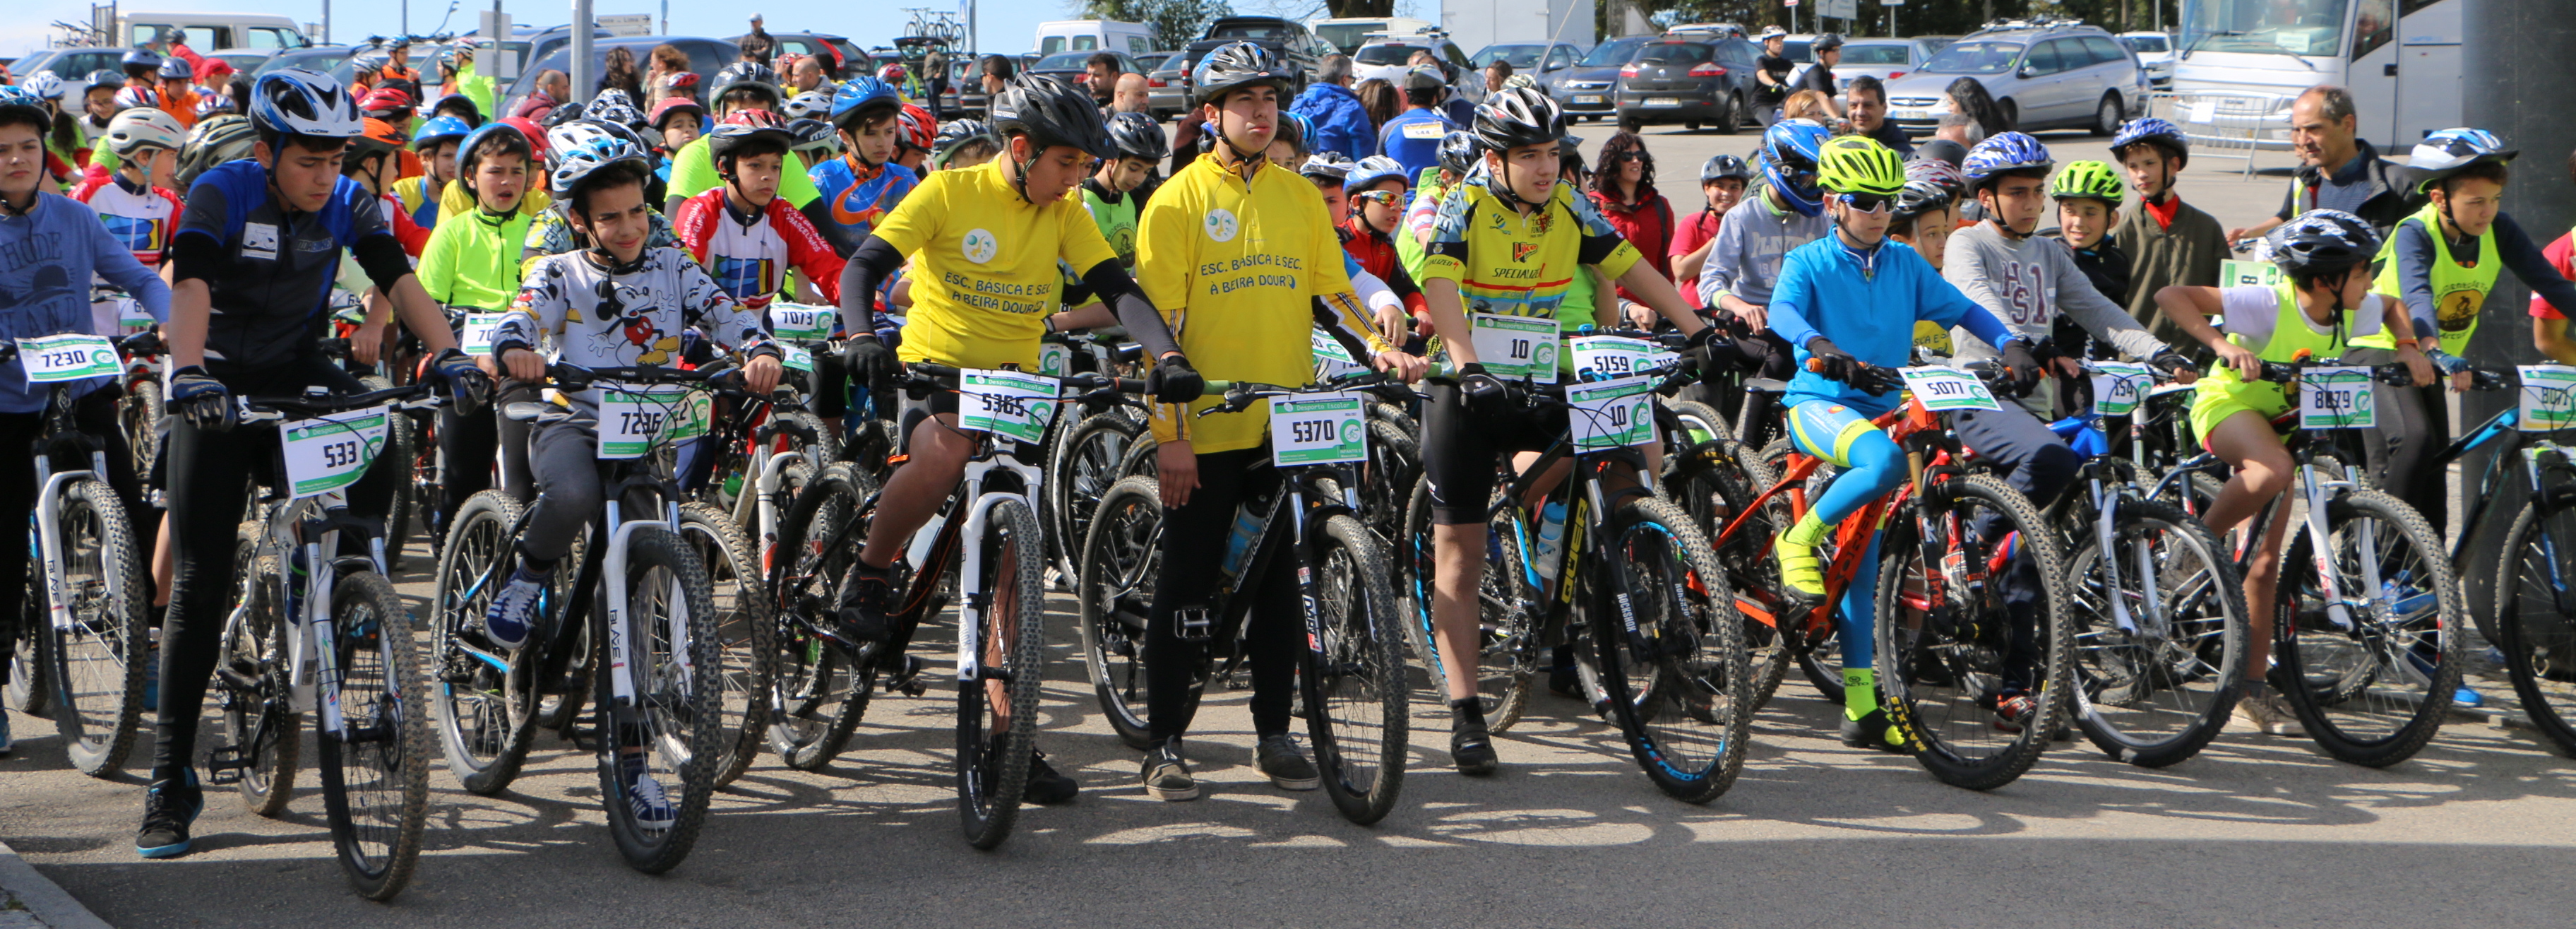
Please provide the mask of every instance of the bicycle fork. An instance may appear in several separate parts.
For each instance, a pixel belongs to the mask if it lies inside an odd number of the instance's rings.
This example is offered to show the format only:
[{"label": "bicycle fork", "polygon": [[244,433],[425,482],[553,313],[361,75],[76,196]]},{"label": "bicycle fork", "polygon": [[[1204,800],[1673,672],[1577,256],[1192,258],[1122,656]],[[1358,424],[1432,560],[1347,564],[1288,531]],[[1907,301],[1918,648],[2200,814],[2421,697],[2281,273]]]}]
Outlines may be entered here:
[{"label": "bicycle fork", "polygon": [[[677,504],[664,500],[664,520],[622,520],[622,503],[613,496],[605,502],[605,517],[610,541],[602,561],[607,613],[607,638],[612,702],[621,711],[635,709],[638,692],[631,663],[630,646],[633,640],[632,618],[629,610],[626,560],[631,534],[647,528],[673,532],[678,524]],[[684,681],[694,672],[690,657],[686,597],[674,597],[670,633],[673,655]]]},{"label": "bicycle fork", "polygon": [[2109,601],[2115,626],[2131,636],[2143,633],[2153,641],[2168,639],[2170,625],[2162,609],[2151,547],[2144,538],[2133,540],[2127,548],[2134,555],[2139,597],[2147,621],[2143,629],[2128,605],[2127,589],[2120,576],[2120,548],[2116,528],[2119,505],[2125,494],[2108,484],[2098,474],[2092,478],[2090,492],[2094,501],[2096,546],[2104,579],[2105,598]]}]

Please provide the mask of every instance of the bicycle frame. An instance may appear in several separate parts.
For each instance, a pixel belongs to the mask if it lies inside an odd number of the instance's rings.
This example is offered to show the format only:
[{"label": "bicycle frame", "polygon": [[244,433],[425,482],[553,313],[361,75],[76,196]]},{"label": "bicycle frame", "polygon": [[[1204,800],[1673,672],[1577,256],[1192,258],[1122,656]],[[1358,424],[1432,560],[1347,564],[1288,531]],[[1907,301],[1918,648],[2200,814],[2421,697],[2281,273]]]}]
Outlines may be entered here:
[{"label": "bicycle frame", "polygon": [[[1836,526],[1836,549],[1825,569],[1826,597],[1799,617],[1782,616],[1741,592],[1734,594],[1739,612],[1786,632],[1818,633],[1831,628],[1831,617],[1847,587],[1857,575],[1872,536],[1885,527],[1892,514],[1913,497],[1929,472],[1936,477],[1956,470],[1950,448],[1923,440],[1939,439],[1944,428],[1941,418],[1908,394],[1904,403],[1872,421],[1908,452],[1909,480],[1892,492],[1873,501]],[[1826,462],[1792,448],[1784,474],[1770,487],[1763,490],[1717,534],[1714,545],[1728,545],[1758,510],[1775,496],[1787,495],[1793,518],[1803,517],[1810,507],[1803,485]],[[1927,453],[1926,444],[1936,444]]]},{"label": "bicycle frame", "polygon": [[[56,546],[60,517],[59,499],[65,485],[82,480],[103,479],[106,472],[104,444],[74,428],[71,418],[71,400],[67,388],[55,387],[48,410],[46,433],[34,442],[35,468],[40,490],[33,515],[37,531],[37,551],[45,574],[45,592],[50,626],[57,631],[69,629],[73,624],[69,592],[63,588],[64,555]],[[53,449],[59,444],[73,445],[87,453],[91,469],[53,472]],[[113,578],[110,583],[123,584],[124,578]]]}]

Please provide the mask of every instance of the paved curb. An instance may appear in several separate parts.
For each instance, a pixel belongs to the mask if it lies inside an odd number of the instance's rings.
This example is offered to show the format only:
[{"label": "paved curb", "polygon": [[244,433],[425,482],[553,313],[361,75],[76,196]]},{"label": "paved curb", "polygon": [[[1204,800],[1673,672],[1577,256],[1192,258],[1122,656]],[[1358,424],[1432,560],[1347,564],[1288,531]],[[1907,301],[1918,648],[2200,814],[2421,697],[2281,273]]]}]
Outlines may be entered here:
[{"label": "paved curb", "polygon": [[0,889],[26,906],[43,925],[57,929],[113,929],[110,925],[53,882],[45,877],[4,843],[0,843]]}]

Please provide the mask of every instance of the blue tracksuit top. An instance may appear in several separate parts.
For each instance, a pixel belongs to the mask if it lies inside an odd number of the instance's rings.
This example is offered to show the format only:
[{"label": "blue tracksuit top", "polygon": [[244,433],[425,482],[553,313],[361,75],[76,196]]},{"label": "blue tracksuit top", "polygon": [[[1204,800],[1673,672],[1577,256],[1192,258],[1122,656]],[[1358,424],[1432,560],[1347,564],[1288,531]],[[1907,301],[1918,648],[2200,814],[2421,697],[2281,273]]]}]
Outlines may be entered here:
[{"label": "blue tracksuit top", "polygon": [[1830,234],[1788,252],[1767,308],[1771,330],[1793,345],[1797,371],[1783,400],[1790,406],[1816,399],[1838,403],[1873,417],[1894,408],[1902,394],[1872,395],[1806,370],[1809,340],[1821,335],[1855,358],[1874,366],[1901,367],[1909,362],[1916,321],[1929,320],[1945,328],[1963,326],[1992,345],[2014,336],[2004,324],[1949,283],[1908,245],[1889,240],[1866,259],[1875,265],[1874,273],[1865,273],[1864,256],[1843,245],[1839,234]]}]

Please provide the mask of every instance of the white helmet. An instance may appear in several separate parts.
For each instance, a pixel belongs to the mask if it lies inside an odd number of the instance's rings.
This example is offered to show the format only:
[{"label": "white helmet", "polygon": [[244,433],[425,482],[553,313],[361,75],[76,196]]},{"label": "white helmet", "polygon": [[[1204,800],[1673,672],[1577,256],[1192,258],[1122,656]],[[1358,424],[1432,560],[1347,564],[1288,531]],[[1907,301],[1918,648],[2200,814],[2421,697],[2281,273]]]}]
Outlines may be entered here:
[{"label": "white helmet", "polygon": [[64,94],[66,88],[61,78],[52,71],[38,71],[21,82],[20,87],[39,97],[59,102]]},{"label": "white helmet", "polygon": [[319,138],[352,139],[363,135],[365,126],[356,104],[341,83],[330,75],[305,69],[289,68],[261,74],[253,88],[250,117],[263,134]]},{"label": "white helmet", "polygon": [[121,158],[130,158],[137,149],[144,147],[159,147],[174,152],[181,148],[185,134],[175,118],[161,110],[148,108],[134,108],[122,111],[111,119],[106,136],[110,150]]},{"label": "white helmet", "polygon": [[630,160],[642,164],[650,164],[647,152],[627,135],[619,133],[599,124],[575,122],[558,126],[549,131],[547,141],[550,189],[557,197],[568,197],[573,186],[592,172],[613,163]]}]

